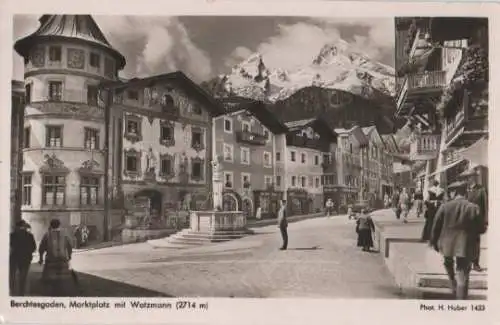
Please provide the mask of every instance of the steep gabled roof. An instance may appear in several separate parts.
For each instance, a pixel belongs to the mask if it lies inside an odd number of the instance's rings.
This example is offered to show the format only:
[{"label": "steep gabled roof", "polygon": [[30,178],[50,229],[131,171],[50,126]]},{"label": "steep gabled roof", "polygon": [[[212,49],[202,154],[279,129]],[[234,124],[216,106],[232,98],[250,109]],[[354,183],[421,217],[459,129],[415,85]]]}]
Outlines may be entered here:
[{"label": "steep gabled roof", "polygon": [[234,113],[240,111],[246,111],[252,115],[274,134],[282,134],[287,132],[289,130],[287,128],[267,106],[264,102],[253,100],[247,98],[237,97],[232,97],[228,98],[223,98],[219,99],[222,103],[225,109],[226,114]]},{"label": "steep gabled roof", "polygon": [[22,57],[27,58],[30,50],[36,40],[46,39],[61,38],[68,40],[80,40],[101,47],[108,51],[117,59],[118,65],[118,70],[122,69],[125,65],[125,60],[124,56],[111,46],[91,15],[43,15],[39,20],[40,24],[39,28],[33,33],[17,41],[14,46],[15,49]]},{"label": "steep gabled roof", "polygon": [[120,81],[106,82],[101,83],[100,88],[105,89],[117,90],[138,87],[148,87],[161,82],[168,81],[176,84],[188,93],[191,94],[207,105],[208,109],[213,116],[223,115],[225,112],[224,106],[197,84],[180,71],[144,78],[135,78],[125,82]]}]

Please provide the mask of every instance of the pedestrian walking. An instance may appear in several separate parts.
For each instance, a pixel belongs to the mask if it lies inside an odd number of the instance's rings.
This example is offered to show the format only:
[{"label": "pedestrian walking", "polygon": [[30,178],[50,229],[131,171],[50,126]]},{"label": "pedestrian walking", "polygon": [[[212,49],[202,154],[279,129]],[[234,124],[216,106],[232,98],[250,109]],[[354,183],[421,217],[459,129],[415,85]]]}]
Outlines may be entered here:
[{"label": "pedestrian walking", "polygon": [[389,196],[387,192],[384,195],[384,206],[386,209],[389,208],[390,204]]},{"label": "pedestrian walking", "polygon": [[392,207],[397,219],[400,219],[401,211],[399,202],[400,200],[400,193],[398,188],[396,188],[393,194],[391,203]]},{"label": "pedestrian walking", "polygon": [[357,242],[357,246],[362,248],[363,251],[370,251],[370,248],[373,247],[373,242],[372,233],[374,230],[374,224],[372,219],[365,208],[363,208],[360,214],[357,219],[356,224],[356,231],[358,235]]},{"label": "pedestrian walking", "polygon": [[468,295],[468,287],[471,264],[477,253],[477,243],[476,238],[482,230],[484,226],[480,217],[478,205],[470,202],[465,198],[466,190],[465,185],[450,189],[451,193],[452,199],[441,205],[436,213],[432,231],[430,243],[431,247],[443,256],[444,266],[447,273],[454,298],[462,300],[467,299]]},{"label": "pedestrian walking", "polygon": [[406,188],[403,188],[403,189],[400,195],[400,199],[399,204],[401,212],[401,216],[403,217],[403,222],[405,223],[409,222],[407,220],[409,212],[411,202],[410,201],[410,196]]},{"label": "pedestrian walking", "polygon": [[60,221],[56,219],[51,220],[49,229],[42,239],[39,249],[39,256],[40,254],[39,264],[44,264],[42,274],[42,280],[47,287],[49,296],[61,296],[66,293],[70,284],[74,284],[75,279],[69,264],[72,256],[72,249],[71,240],[60,227]]},{"label": "pedestrian walking", "polygon": [[280,201],[280,206],[278,212],[278,226],[280,230],[283,242],[282,246],[281,246],[280,250],[286,250],[288,245],[288,234],[287,230],[288,224],[286,213],[286,203],[285,199]]},{"label": "pedestrian walking", "polygon": [[472,266],[473,270],[479,272],[484,271],[480,264],[480,249],[481,235],[485,233],[487,229],[488,225],[488,202],[486,190],[483,186],[479,184],[478,179],[478,175],[473,175],[469,180],[470,189],[467,197],[470,202],[478,205],[479,209],[479,216],[484,226],[481,230],[476,239],[476,244],[477,252],[473,261],[472,262]]},{"label": "pedestrian walking", "polygon": [[333,200],[330,198],[328,198],[325,204],[326,216],[327,217],[331,217],[333,215],[333,211],[334,205]]},{"label": "pedestrian walking", "polygon": [[423,194],[421,190],[422,189],[417,189],[413,196],[416,213],[417,218],[421,218],[420,217],[423,212]]},{"label": "pedestrian walking", "polygon": [[353,211],[353,207],[352,205],[348,205],[347,214],[348,214],[348,218],[349,220],[351,219],[355,219],[355,213]]},{"label": "pedestrian walking", "polygon": [[256,218],[258,220],[260,220],[262,217],[262,210],[260,206],[259,206],[256,211],[255,219]]},{"label": "pedestrian walking", "polygon": [[15,228],[10,235],[9,278],[10,292],[12,296],[25,296],[27,278],[32,260],[33,254],[36,250],[36,243],[33,236],[29,230],[30,226],[27,222],[21,220],[16,223]]}]

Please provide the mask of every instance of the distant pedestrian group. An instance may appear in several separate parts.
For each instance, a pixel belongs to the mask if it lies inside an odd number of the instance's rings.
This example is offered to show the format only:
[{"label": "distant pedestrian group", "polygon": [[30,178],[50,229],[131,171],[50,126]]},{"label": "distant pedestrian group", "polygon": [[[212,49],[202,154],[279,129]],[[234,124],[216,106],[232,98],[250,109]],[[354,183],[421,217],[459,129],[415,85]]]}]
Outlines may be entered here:
[{"label": "distant pedestrian group", "polygon": [[[72,269],[70,265],[72,254],[72,246],[70,237],[63,230],[58,219],[51,220],[49,228],[41,240],[38,251],[39,255],[39,259],[38,263],[43,266],[41,279],[44,289],[44,296],[60,296],[69,295],[69,288],[76,286],[78,280],[76,274]],[[30,231],[30,225],[23,220],[17,222],[14,229],[10,235],[10,291],[12,296],[22,296],[26,294],[26,289],[29,271],[36,248],[35,238]]]}]

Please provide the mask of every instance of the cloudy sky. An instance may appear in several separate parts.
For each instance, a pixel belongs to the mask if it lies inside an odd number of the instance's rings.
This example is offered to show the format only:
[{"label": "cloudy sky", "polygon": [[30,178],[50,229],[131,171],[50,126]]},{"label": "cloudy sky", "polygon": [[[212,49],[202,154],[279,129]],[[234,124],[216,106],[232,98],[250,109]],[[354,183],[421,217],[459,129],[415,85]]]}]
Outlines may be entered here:
[{"label": "cloudy sky", "polygon": [[[387,65],[394,66],[394,39],[393,18],[316,18],[296,17],[234,17],[197,16],[169,17],[135,16],[93,16],[111,44],[125,56],[127,64],[121,76],[128,78],[135,76],[140,77],[168,72],[176,70],[181,70],[198,82],[209,79],[217,75],[229,72],[232,66],[248,57],[253,51],[263,54],[265,64],[269,67],[288,69],[311,62],[323,45],[334,42],[340,38],[350,42],[354,48]],[[20,15],[14,17],[14,41],[36,30],[38,26],[38,16]],[[14,79],[23,80],[22,59],[13,51],[14,67]]]}]

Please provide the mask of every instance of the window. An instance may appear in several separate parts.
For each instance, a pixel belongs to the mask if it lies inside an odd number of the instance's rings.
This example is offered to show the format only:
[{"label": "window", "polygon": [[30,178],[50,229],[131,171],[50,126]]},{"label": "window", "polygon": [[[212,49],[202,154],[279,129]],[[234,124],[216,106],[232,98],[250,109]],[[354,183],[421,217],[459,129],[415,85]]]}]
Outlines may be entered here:
[{"label": "window", "polygon": [[128,120],[127,123],[127,132],[128,134],[137,135],[139,134],[139,125],[138,121],[132,120]]},{"label": "window", "polygon": [[131,155],[126,157],[126,171],[131,172],[138,172],[138,160],[136,156],[133,156]]},{"label": "window", "polygon": [[191,178],[196,181],[200,181],[203,180],[203,160],[199,158],[192,158],[191,161]]},{"label": "window", "polygon": [[270,140],[270,134],[268,130],[264,130],[264,135],[266,139],[266,140]]},{"label": "window", "polygon": [[224,172],[224,187],[228,188],[232,188],[233,186],[233,174],[230,172]]},{"label": "window", "polygon": [[191,144],[192,148],[198,149],[202,149],[204,146],[203,139],[203,135],[202,130],[197,128],[193,128],[192,131],[192,142]]},{"label": "window", "polygon": [[85,128],[84,131],[84,148],[93,150],[98,149],[99,149],[99,130],[91,128]]},{"label": "window", "polygon": [[276,186],[279,187],[281,186],[281,177],[282,176],[278,175],[276,177]]},{"label": "window", "polygon": [[325,164],[329,164],[330,160],[330,156],[326,154],[324,154],[323,157],[323,163]]},{"label": "window", "polygon": [[46,147],[62,147],[63,140],[62,135],[62,126],[46,126]]},{"label": "window", "polygon": [[292,187],[296,186],[296,176],[292,176],[291,179],[291,185]]},{"label": "window", "polygon": [[314,157],[314,163],[315,165],[319,165],[319,157],[320,156],[316,155]]},{"label": "window", "polygon": [[264,176],[264,182],[266,187],[269,187],[273,185],[272,182],[272,176],[266,176],[268,175]]},{"label": "window", "polygon": [[60,81],[50,81],[49,84],[49,100],[52,101],[61,101],[62,99],[62,82]]},{"label": "window", "polygon": [[295,162],[296,160],[296,153],[295,151],[291,151],[290,154],[290,158],[292,162]]},{"label": "window", "polygon": [[249,165],[250,163],[250,152],[249,148],[246,148],[242,147],[241,150],[241,163],[244,164]]},{"label": "window", "polygon": [[90,105],[97,106],[98,104],[98,87],[93,85],[88,85],[87,88],[87,103]]},{"label": "window", "polygon": [[301,178],[301,186],[304,187],[306,186],[306,178],[307,177],[303,176]]},{"label": "window", "polygon": [[82,176],[80,183],[80,205],[98,205],[99,181],[99,177],[93,176]]},{"label": "window", "polygon": [[250,132],[251,128],[250,123],[248,122],[242,122],[242,131],[245,132]]},{"label": "window", "polygon": [[162,175],[169,175],[172,170],[172,161],[169,159],[163,159],[161,160],[160,173]]},{"label": "window", "polygon": [[22,178],[22,186],[23,190],[22,195],[22,205],[31,205],[32,184],[32,176],[31,174],[29,175],[23,175]]},{"label": "window", "polygon": [[65,192],[66,180],[64,176],[50,175],[43,175],[42,202],[43,205],[65,205]]},{"label": "window", "polygon": [[228,118],[224,118],[224,131],[227,133],[232,133],[232,120]]},{"label": "window", "polygon": [[318,188],[320,187],[320,181],[319,177],[316,177],[315,180],[315,187]]},{"label": "window", "polygon": [[228,144],[223,144],[224,157],[224,161],[231,162],[233,162],[233,146]]},{"label": "window", "polygon": [[301,161],[302,163],[306,163],[306,154],[302,153],[301,156]]},{"label": "window", "polygon": [[60,46],[50,46],[49,49],[49,61],[56,62],[60,62],[61,60],[62,54],[62,50]]},{"label": "window", "polygon": [[200,105],[196,103],[194,105],[193,103],[192,109],[193,113],[197,115],[202,115],[202,110]]},{"label": "window", "polygon": [[90,66],[99,69],[100,67],[100,55],[97,53],[90,53]]},{"label": "window", "polygon": [[25,87],[25,98],[26,104],[32,103],[31,102],[31,86],[33,85],[29,84],[26,84]]},{"label": "window", "polygon": [[109,58],[105,58],[105,63],[104,70],[105,70],[104,74],[109,78],[113,78],[115,75],[115,71],[114,62],[113,60]]},{"label": "window", "polygon": [[281,161],[281,153],[280,152],[276,152],[276,161]]},{"label": "window", "polygon": [[250,174],[246,173],[242,173],[241,176],[241,183],[244,189],[245,188],[250,188],[251,184],[250,178]]},{"label": "window", "polygon": [[173,128],[168,126],[162,126],[161,129],[161,140],[164,141],[169,141],[173,140],[174,136],[173,135]]},{"label": "window", "polygon": [[25,127],[23,132],[23,149],[28,148],[30,147],[30,143],[31,129],[30,127]]},{"label": "window", "polygon": [[127,98],[131,100],[135,100],[138,101],[139,99],[139,92],[135,90],[130,90],[128,91],[127,92]]},{"label": "window", "polygon": [[271,167],[272,165],[271,158],[271,154],[268,152],[264,152],[263,155],[263,159],[264,167]]}]

